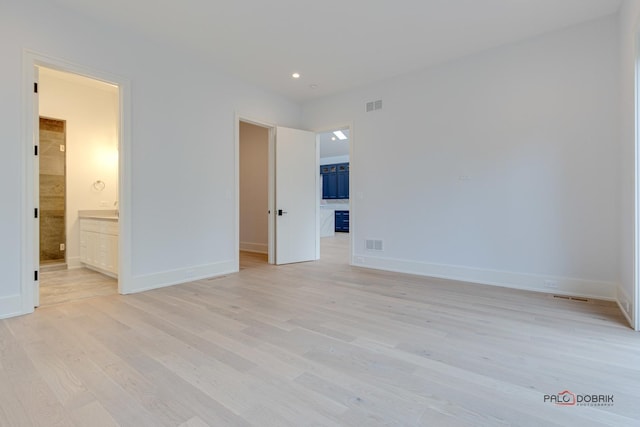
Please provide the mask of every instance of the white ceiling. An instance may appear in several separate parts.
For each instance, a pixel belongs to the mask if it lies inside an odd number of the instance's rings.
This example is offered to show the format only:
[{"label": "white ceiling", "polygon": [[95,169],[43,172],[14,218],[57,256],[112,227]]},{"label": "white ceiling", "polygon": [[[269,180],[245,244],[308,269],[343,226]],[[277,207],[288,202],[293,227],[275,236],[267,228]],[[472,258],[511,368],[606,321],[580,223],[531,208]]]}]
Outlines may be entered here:
[{"label": "white ceiling", "polygon": [[335,157],[340,156],[349,155],[349,141],[350,143],[349,134],[349,129],[342,129],[343,132],[348,139],[344,140],[338,140],[340,139],[331,140],[334,135],[332,132],[324,132],[319,134],[320,144],[320,158]]},{"label": "white ceiling", "polygon": [[[208,57],[222,69],[244,80],[297,101],[305,101],[422,68],[483,50],[598,18],[616,12],[622,0],[328,0],[315,1],[295,0],[108,0],[51,0],[60,5],[141,34],[162,43],[189,48]],[[303,75],[298,81],[289,77],[296,70]],[[316,89],[310,89],[311,84],[319,85]]]}]

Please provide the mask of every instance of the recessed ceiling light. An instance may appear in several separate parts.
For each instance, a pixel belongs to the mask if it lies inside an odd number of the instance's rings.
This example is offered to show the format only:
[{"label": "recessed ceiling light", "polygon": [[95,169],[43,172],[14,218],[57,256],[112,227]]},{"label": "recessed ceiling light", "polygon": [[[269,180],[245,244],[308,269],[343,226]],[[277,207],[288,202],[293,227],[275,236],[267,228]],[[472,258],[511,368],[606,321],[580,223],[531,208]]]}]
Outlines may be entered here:
[{"label": "recessed ceiling light", "polygon": [[336,137],[341,140],[345,140],[348,139],[345,135],[341,130],[338,130],[333,132]]},{"label": "recessed ceiling light", "polygon": [[301,77],[301,76],[298,72],[294,72],[291,76],[292,78],[297,79]]},{"label": "recessed ceiling light", "polygon": [[336,139],[335,135],[334,137],[333,135],[331,138],[332,141],[335,141]]}]

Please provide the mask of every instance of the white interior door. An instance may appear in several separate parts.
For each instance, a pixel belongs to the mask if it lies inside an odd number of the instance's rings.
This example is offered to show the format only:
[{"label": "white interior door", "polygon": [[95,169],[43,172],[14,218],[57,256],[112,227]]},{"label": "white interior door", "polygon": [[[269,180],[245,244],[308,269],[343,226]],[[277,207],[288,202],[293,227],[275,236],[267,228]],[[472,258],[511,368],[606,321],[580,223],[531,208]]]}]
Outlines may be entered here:
[{"label": "white interior door", "polygon": [[315,260],[319,257],[317,249],[318,229],[317,215],[318,181],[319,177],[316,135],[312,132],[280,127],[276,127],[275,168],[275,184],[276,252],[276,264],[284,264]]}]

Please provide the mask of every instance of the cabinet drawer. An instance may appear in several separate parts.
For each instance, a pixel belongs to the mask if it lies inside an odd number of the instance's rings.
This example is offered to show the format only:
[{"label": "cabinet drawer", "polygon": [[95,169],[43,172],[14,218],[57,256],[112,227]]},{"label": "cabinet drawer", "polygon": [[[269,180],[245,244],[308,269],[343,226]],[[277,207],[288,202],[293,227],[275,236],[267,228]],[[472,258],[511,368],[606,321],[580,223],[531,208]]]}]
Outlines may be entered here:
[{"label": "cabinet drawer", "polygon": [[80,230],[83,231],[93,232],[103,234],[118,235],[118,222],[116,221],[107,220],[85,219],[80,219]]}]

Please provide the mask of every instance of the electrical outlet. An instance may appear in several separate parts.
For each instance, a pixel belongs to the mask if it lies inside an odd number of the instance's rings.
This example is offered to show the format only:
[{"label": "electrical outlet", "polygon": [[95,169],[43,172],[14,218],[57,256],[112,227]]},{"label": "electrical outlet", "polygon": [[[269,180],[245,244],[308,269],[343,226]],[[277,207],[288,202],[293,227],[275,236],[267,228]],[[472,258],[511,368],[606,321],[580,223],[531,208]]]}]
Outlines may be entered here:
[{"label": "electrical outlet", "polygon": [[63,243],[62,242],[59,246],[60,250],[59,248],[60,251],[65,251],[66,245]]},{"label": "electrical outlet", "polygon": [[544,282],[544,286],[547,288],[557,289],[558,288],[558,284],[557,281],[551,280],[545,280]]}]

